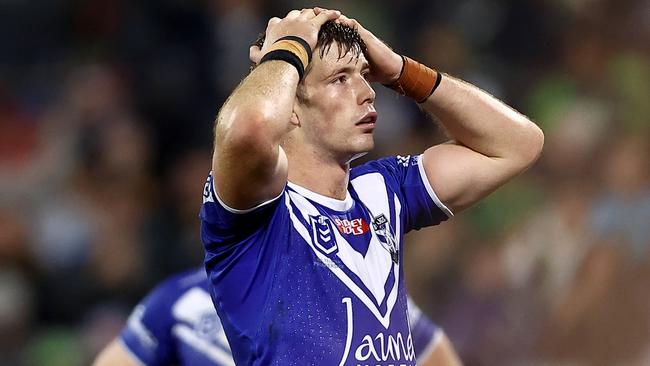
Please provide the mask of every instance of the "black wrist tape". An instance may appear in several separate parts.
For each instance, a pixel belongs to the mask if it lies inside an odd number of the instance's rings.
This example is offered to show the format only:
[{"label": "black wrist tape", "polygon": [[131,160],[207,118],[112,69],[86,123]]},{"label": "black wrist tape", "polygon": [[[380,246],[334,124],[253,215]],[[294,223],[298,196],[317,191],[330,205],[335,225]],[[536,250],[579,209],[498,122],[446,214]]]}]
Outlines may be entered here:
[{"label": "black wrist tape", "polygon": [[285,40],[290,40],[299,42],[303,47],[307,53],[308,57],[308,62],[311,62],[312,56],[312,50],[308,43],[303,39],[299,37],[295,36],[286,36],[279,39],[278,40],[278,41]]},{"label": "black wrist tape", "polygon": [[279,50],[274,50],[265,54],[260,61],[260,65],[266,61],[275,60],[279,60],[284,61],[294,66],[297,70],[299,74],[299,80],[303,79],[305,71],[303,64],[299,57],[293,53],[289,51],[281,49],[277,49]]}]

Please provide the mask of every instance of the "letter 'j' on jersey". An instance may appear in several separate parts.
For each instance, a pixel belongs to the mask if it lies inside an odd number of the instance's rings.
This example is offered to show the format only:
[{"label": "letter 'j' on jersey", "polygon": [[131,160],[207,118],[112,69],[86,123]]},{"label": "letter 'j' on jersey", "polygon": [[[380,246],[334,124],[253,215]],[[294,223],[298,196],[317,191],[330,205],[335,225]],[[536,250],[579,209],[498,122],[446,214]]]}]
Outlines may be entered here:
[{"label": "letter 'j' on jersey", "polygon": [[206,253],[205,264],[211,286],[211,295],[229,341],[236,362],[242,365],[416,365],[413,340],[408,323],[407,300],[402,271],[403,236],[407,231],[437,224],[451,216],[451,212],[438,200],[425,175],[420,156],[397,156],[369,162],[351,170],[347,197],[342,201],[323,196],[290,182],[278,197],[249,210],[237,210],[227,207],[215,193],[213,178],[209,176],[204,189],[201,213],[201,234]]}]

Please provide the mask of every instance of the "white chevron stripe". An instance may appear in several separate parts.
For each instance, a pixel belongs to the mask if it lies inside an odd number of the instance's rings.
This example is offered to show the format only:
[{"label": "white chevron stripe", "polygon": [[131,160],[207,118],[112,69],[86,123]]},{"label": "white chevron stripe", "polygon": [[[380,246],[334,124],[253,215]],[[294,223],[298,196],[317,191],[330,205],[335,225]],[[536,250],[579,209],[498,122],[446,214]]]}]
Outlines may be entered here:
[{"label": "white chevron stripe", "polygon": [[[396,302],[399,284],[399,267],[393,265],[390,255],[379,242],[372,228],[373,234],[370,245],[365,257],[355,250],[337,230],[332,230],[339,250],[337,254],[346,267],[356,274],[376,299],[377,303],[381,304],[386,295],[384,287],[392,269],[395,281],[388,295],[386,314],[382,315],[377,306],[359,286],[342,270],[335,266],[327,266],[368,308],[386,329],[390,326],[390,315]],[[296,215],[301,213],[306,222],[310,222],[309,216],[320,215],[318,209],[298,193],[290,191],[285,198],[286,203],[293,225],[296,230],[312,249],[318,258],[324,263],[332,262],[322,252],[316,249],[309,233],[310,229],[303,225]],[[371,192],[374,196],[371,201],[382,201],[383,210],[372,211],[376,216],[380,211],[389,217],[388,198],[384,187],[382,195],[378,195],[376,189]],[[362,184],[383,185],[383,177],[377,173],[372,180]],[[399,214],[402,206],[397,202],[396,209],[399,223]],[[399,226],[396,231],[397,241],[396,245],[399,249]],[[291,201],[295,204],[300,212],[293,212]],[[392,197],[397,201],[397,197]]]},{"label": "white chevron stripe", "polygon": [[220,365],[231,366],[235,366],[232,356],[220,348],[212,344],[207,340],[197,336],[191,328],[183,324],[177,324],[172,328],[172,332],[180,339],[181,339],[187,344],[193,347]]}]

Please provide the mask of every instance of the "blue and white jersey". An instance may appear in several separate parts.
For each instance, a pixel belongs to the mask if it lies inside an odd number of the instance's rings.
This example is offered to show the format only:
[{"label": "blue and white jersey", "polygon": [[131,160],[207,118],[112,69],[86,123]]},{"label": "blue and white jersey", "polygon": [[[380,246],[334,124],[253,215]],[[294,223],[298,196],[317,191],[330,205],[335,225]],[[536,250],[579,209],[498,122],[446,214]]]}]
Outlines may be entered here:
[{"label": "blue and white jersey", "polygon": [[213,299],[238,365],[399,365],[412,366],[416,364],[413,340],[408,321],[407,299],[402,271],[403,235],[410,230],[437,224],[447,219],[452,213],[439,201],[427,179],[419,156],[406,158],[397,156],[369,162],[351,170],[347,196],[343,201],[321,195],[289,182],[278,197],[249,210],[235,210],[222,203],[215,193],[211,174],[206,184],[201,212],[201,234],[206,253],[205,262]]},{"label": "blue and white jersey", "polygon": [[208,283],[205,270],[201,268],[172,277],[158,286],[140,303],[136,306],[120,336],[120,340],[135,359],[146,365],[172,365],[221,366],[234,365],[230,349],[220,321],[216,313],[208,291]]},{"label": "blue and white jersey", "polygon": [[421,360],[426,359],[430,355],[441,340],[443,335],[443,330],[433,323],[409,297],[408,300],[409,320],[415,352],[417,357]]},{"label": "blue and white jersey", "polygon": [[[219,319],[207,292],[208,282],[204,269],[200,268],[174,276],[165,281],[147,296],[135,309],[120,337],[127,350],[140,362],[147,365],[207,365],[216,366],[235,365]],[[409,319],[415,352],[418,357],[425,357],[432,351],[443,332],[425,316],[409,297],[408,301]],[[194,320],[192,325],[187,324],[190,318]]]}]

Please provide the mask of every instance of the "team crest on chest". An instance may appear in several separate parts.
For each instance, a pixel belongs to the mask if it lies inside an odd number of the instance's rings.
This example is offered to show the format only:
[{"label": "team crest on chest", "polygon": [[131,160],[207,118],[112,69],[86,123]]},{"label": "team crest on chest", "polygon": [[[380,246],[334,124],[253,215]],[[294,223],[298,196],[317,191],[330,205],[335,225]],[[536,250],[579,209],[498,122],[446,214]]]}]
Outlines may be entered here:
[{"label": "team crest on chest", "polygon": [[373,226],[380,242],[384,247],[390,254],[392,261],[397,265],[399,261],[399,250],[397,245],[397,241],[394,234],[390,228],[388,220],[384,214],[381,214],[373,219]]}]

